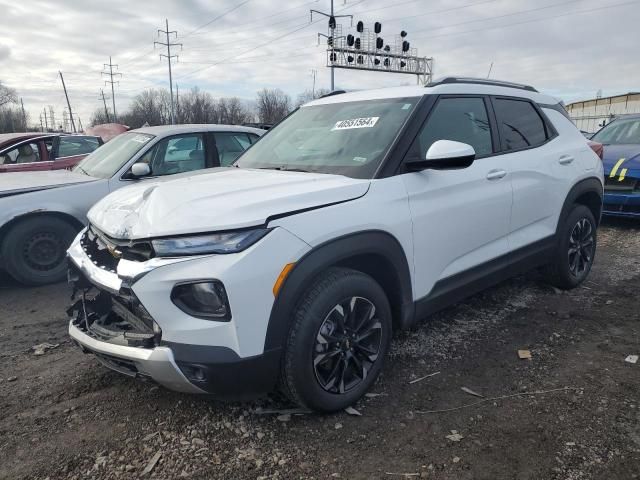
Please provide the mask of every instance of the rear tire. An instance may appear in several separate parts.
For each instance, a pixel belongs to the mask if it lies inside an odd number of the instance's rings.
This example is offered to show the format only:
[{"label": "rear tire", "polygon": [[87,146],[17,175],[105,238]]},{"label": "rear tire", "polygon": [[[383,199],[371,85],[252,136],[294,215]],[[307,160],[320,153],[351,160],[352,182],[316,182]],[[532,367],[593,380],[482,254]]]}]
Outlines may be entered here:
[{"label": "rear tire", "polygon": [[354,270],[342,268],[332,268],[319,277],[302,296],[295,311],[284,354],[281,379],[281,389],[294,402],[304,407],[323,412],[339,411],[352,404],[362,397],[375,381],[381,371],[390,343],[392,331],[391,311],[387,297],[379,284],[369,276]]},{"label": "rear tire", "polygon": [[590,272],[595,257],[597,242],[597,223],[590,209],[583,205],[575,204],[563,224],[558,229],[558,241],[551,262],[545,269],[545,277],[550,284],[562,289],[571,289],[576,287],[584,281]]},{"label": "rear tire", "polygon": [[52,216],[42,216],[26,219],[12,226],[5,236],[2,246],[2,255],[7,272],[17,281],[26,285],[41,285],[64,280],[66,273],[66,251],[72,242],[77,230],[68,222]]}]

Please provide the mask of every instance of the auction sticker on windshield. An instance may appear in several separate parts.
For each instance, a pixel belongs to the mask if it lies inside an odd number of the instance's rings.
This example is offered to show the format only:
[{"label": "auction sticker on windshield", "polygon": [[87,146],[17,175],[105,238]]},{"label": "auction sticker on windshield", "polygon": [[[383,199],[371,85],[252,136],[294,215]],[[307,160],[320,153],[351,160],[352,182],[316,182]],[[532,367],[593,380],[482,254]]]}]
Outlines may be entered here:
[{"label": "auction sticker on windshield", "polygon": [[332,131],[335,130],[351,129],[360,128],[373,128],[379,119],[379,117],[363,117],[361,118],[349,119],[338,121],[332,129]]}]

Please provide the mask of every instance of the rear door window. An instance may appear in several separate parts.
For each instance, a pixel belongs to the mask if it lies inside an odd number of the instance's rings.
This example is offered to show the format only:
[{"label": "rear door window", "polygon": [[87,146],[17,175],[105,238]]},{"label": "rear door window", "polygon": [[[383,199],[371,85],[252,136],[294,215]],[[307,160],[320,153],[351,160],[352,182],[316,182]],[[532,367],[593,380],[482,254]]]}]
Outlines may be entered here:
[{"label": "rear door window", "polygon": [[496,98],[493,102],[495,112],[504,150],[518,150],[538,146],[544,143],[548,138],[547,131],[543,120],[536,109],[530,102],[523,100]]},{"label": "rear door window", "polygon": [[217,132],[214,134],[216,147],[218,152],[218,156],[221,166],[225,167],[231,165],[238,157],[242,153],[251,146],[251,141],[246,133],[226,132]]}]

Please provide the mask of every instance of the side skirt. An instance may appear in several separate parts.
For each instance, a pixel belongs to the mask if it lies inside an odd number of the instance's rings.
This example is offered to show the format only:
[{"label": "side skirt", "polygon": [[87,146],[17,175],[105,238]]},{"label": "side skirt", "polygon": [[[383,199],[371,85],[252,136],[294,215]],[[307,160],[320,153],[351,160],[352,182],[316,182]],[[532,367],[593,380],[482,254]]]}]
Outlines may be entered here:
[{"label": "side skirt", "polygon": [[415,301],[415,317],[414,325],[418,321],[463,299],[475,294],[514,276],[534,269],[547,263],[555,248],[555,236],[551,236],[473,268],[438,281],[428,295]]}]

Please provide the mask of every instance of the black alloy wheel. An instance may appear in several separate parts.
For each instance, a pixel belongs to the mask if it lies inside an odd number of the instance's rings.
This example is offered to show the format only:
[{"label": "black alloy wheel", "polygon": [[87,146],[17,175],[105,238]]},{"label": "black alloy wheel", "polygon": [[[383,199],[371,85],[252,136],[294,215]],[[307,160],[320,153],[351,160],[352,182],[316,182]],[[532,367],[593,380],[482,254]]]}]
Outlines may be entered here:
[{"label": "black alloy wheel", "polygon": [[577,222],[573,228],[569,238],[568,259],[570,272],[573,276],[578,278],[582,276],[586,270],[590,267],[593,259],[593,254],[595,246],[594,229],[587,218],[582,218]]},{"label": "black alloy wheel", "polygon": [[317,333],[313,357],[313,367],[316,378],[322,388],[327,392],[341,394],[350,391],[366,379],[369,372],[379,357],[382,341],[382,325],[376,316],[376,309],[374,305],[369,299],[357,296],[353,296],[335,305],[323,321]]},{"label": "black alloy wheel", "polygon": [[356,402],[371,388],[382,370],[387,352],[390,346],[392,330],[392,316],[389,301],[384,290],[371,276],[356,270],[338,267],[330,267],[316,278],[299,296],[294,307],[292,321],[286,341],[281,370],[280,389],[294,402],[303,407],[318,411],[327,412],[339,411]]},{"label": "black alloy wheel", "polygon": [[593,213],[586,205],[576,204],[571,209],[564,219],[559,223],[556,235],[555,247],[549,258],[549,262],[544,269],[545,276],[548,282],[558,288],[565,289],[572,289],[581,284],[587,277],[592,267],[595,258],[597,246],[597,223]]}]

